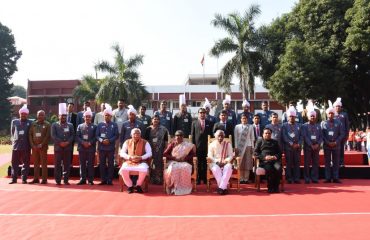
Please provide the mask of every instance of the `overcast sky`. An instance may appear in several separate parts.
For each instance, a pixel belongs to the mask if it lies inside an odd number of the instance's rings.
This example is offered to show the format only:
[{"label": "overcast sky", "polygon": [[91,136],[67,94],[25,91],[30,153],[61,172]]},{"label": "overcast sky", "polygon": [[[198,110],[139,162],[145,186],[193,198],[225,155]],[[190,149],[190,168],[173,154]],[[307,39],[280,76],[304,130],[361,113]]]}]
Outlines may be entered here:
[{"label": "overcast sky", "polygon": [[215,74],[223,65],[228,60],[228,56],[217,59],[209,57],[209,51],[216,40],[226,36],[223,30],[214,28],[210,23],[216,13],[226,14],[236,11],[243,12],[252,4],[259,4],[262,13],[256,20],[257,26],[268,24],[275,18],[290,11],[297,1],[293,0],[136,0],[65,0],[61,1],[39,0],[0,0],[0,22],[11,29],[15,37],[17,49],[24,53],[18,62],[18,71],[13,76],[13,84],[27,86],[27,79],[36,80],[80,79],[84,74],[94,74],[94,64],[100,60],[113,61],[113,53],[110,47],[115,43],[119,43],[124,49],[124,56],[127,58],[135,54],[144,54],[144,64],[138,69],[141,75],[141,80],[147,85],[154,85],[167,84],[176,85],[183,84],[189,74],[203,74],[203,69],[200,61],[205,53],[205,74]]}]

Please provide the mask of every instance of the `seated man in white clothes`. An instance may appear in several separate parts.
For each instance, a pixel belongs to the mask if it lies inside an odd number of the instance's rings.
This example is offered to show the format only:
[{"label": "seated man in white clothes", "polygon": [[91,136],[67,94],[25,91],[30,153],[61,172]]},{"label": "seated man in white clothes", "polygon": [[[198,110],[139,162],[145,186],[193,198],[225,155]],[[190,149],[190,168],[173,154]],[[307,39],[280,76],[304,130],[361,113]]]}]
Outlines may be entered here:
[{"label": "seated man in white clothes", "polygon": [[[141,138],[141,131],[138,127],[131,130],[131,136],[132,138],[125,141],[120,152],[120,155],[125,161],[119,171],[119,173],[122,177],[125,184],[128,188],[128,193],[133,193],[134,189],[139,193],[143,193],[141,186],[144,181],[148,171],[149,166],[146,162],[152,155],[152,151],[149,143],[145,140]],[[135,171],[139,172],[139,176],[135,188],[129,175],[129,171]]]},{"label": "seated man in white clothes", "polygon": [[230,141],[224,141],[225,134],[223,130],[217,130],[215,134],[216,140],[211,143],[208,148],[208,157],[213,162],[210,164],[210,168],[217,182],[218,186],[217,190],[218,194],[223,195],[227,194],[227,185],[232,174],[233,168],[231,162],[233,158],[233,151]]}]

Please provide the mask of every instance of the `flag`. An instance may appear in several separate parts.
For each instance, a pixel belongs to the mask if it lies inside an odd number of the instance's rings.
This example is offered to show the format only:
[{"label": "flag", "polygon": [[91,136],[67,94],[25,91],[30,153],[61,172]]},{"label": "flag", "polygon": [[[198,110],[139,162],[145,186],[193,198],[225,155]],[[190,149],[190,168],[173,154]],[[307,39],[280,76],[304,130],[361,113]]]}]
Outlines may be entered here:
[{"label": "flag", "polygon": [[203,67],[204,64],[204,54],[201,60],[201,64]]}]

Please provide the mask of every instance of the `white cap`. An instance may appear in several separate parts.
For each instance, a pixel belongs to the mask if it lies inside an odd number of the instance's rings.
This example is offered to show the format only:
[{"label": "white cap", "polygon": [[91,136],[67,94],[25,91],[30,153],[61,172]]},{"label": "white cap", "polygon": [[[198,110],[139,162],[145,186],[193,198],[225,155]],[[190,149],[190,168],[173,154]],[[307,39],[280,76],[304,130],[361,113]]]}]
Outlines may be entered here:
[{"label": "white cap", "polygon": [[250,107],[250,103],[245,99],[242,104],[242,107]]},{"label": "white cap", "polygon": [[294,106],[290,106],[288,110],[287,111],[287,115],[288,117],[292,116],[296,117],[296,108],[295,110]]},{"label": "white cap", "polygon": [[29,109],[27,108],[27,104],[25,104],[22,106],[23,107],[19,109],[19,114],[24,113],[29,114]]},{"label": "white cap", "polygon": [[90,107],[87,107],[85,112],[83,114],[84,118],[86,116],[92,116],[92,112]]},{"label": "white cap", "polygon": [[185,96],[186,95],[182,94],[180,95],[179,96],[179,106],[183,105],[184,103],[186,106],[186,101]]},{"label": "white cap", "polygon": [[210,110],[212,106],[211,105],[211,104],[207,98],[205,98],[205,102],[203,106],[205,108],[210,108]]},{"label": "white cap", "polygon": [[105,103],[105,109],[103,113],[105,114],[103,115],[107,114],[112,116],[113,114],[112,110],[112,106],[108,105],[110,104]]},{"label": "white cap", "polygon": [[314,106],[312,100],[308,100],[307,107],[306,105],[307,115],[308,117],[315,116],[316,118],[316,111],[314,110]]},{"label": "white cap", "polygon": [[137,115],[137,111],[136,110],[132,105],[128,105],[128,109],[129,108],[127,112],[129,116],[130,114],[131,113],[135,113],[133,114]]},{"label": "white cap", "polygon": [[342,106],[341,99],[339,96],[333,104],[333,107],[340,106]]},{"label": "white cap", "polygon": [[328,102],[329,106],[326,110],[326,114],[329,114],[331,112],[335,114],[336,112],[336,111],[333,106],[332,102],[329,100]]},{"label": "white cap", "polygon": [[225,98],[222,103],[224,104],[228,103],[229,105],[231,102],[231,95],[227,94],[226,93]]},{"label": "white cap", "polygon": [[67,115],[67,104],[65,103],[59,103],[59,115]]}]

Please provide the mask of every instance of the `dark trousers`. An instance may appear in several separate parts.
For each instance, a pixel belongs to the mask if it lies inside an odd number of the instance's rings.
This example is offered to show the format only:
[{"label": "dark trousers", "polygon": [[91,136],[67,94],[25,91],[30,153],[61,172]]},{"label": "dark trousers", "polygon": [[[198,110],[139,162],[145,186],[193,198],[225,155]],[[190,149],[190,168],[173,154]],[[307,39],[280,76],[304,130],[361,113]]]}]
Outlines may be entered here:
[{"label": "dark trousers", "polygon": [[[308,146],[304,148],[304,177],[305,181],[318,181],[319,175],[318,177],[319,167],[319,149],[315,150],[312,149],[311,146]],[[310,165],[311,167],[311,174],[310,171]]]},{"label": "dark trousers", "polygon": [[109,183],[107,182],[112,182],[113,178],[114,166],[114,150],[109,151],[101,150],[99,152],[99,164],[101,181],[104,182]]},{"label": "dark trousers", "polygon": [[[71,150],[69,149],[61,149],[63,150],[55,151],[54,152],[55,156],[54,173],[56,183],[60,183],[62,175],[63,175],[63,178],[64,182],[68,182],[70,173],[71,161]],[[62,170],[63,168],[63,172]]]},{"label": "dark trousers", "polygon": [[262,161],[259,166],[264,168],[266,172],[267,184],[268,189],[277,190],[279,189],[280,180],[282,175],[282,169],[281,162],[279,161]]},{"label": "dark trousers", "polygon": [[86,176],[88,180],[90,182],[92,182],[94,178],[94,165],[95,155],[95,151],[79,151],[80,171],[80,180],[82,181],[86,181]]},{"label": "dark trousers", "polygon": [[339,165],[345,165],[344,160],[344,153],[345,149],[346,141],[343,139],[340,144],[340,151],[339,155],[340,153],[339,158]]},{"label": "dark trousers", "polygon": [[285,148],[285,153],[287,165],[286,168],[286,174],[288,181],[299,181],[300,177],[300,153],[301,153],[300,149],[298,149],[296,150],[289,147],[290,148]]},{"label": "dark trousers", "polygon": [[21,169],[21,173],[22,181],[26,181],[29,172],[30,158],[30,150],[13,150],[12,153],[12,158],[11,162],[12,168],[11,174],[12,176],[12,180],[15,181],[17,180],[19,172],[19,165],[22,165]]},{"label": "dark trousers", "polygon": [[198,171],[197,172],[198,176],[197,177],[197,181],[199,184],[201,180],[202,181],[205,183],[207,182],[207,160],[206,156],[197,156],[198,161],[197,164]]},{"label": "dark trousers", "polygon": [[340,149],[338,148],[324,148],[325,168],[325,178],[328,180],[335,179],[339,179],[339,155]]}]

